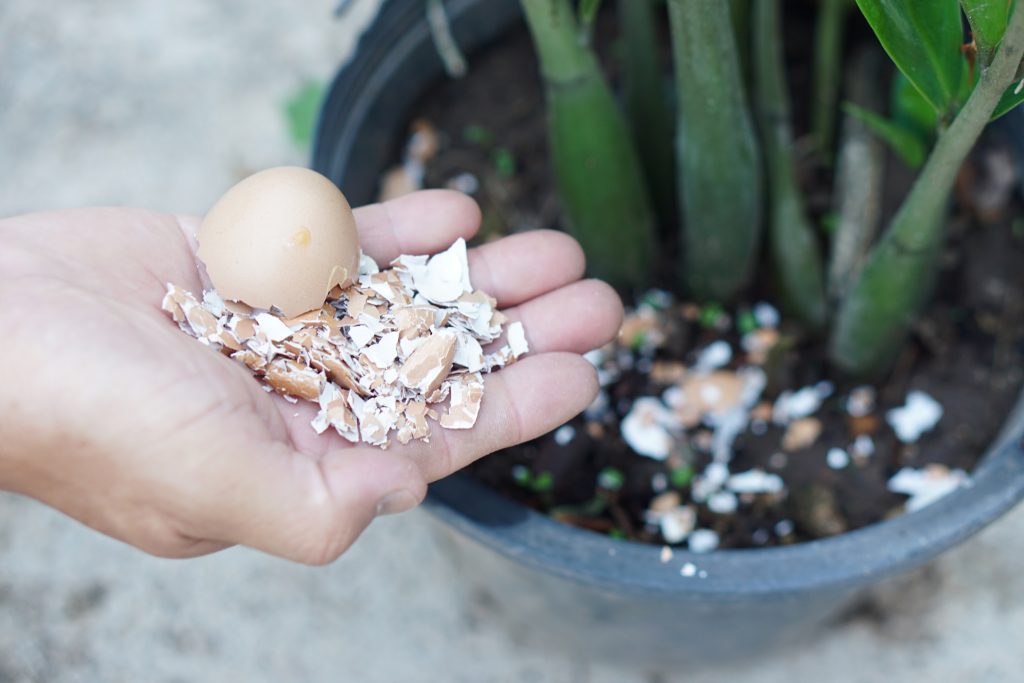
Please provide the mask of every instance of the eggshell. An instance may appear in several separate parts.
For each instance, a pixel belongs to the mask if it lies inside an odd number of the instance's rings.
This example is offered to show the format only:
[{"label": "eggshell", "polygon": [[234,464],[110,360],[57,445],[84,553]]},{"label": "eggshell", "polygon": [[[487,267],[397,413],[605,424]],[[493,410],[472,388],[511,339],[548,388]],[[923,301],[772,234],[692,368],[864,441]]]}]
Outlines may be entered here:
[{"label": "eggshell", "polygon": [[322,306],[329,291],[336,285],[344,286],[357,277],[360,249],[354,214],[345,197],[331,181],[314,171],[299,167],[278,167],[258,172],[232,187],[207,213],[198,232],[198,255],[205,265],[213,286],[223,298],[242,302],[256,308],[278,307],[287,318]]}]

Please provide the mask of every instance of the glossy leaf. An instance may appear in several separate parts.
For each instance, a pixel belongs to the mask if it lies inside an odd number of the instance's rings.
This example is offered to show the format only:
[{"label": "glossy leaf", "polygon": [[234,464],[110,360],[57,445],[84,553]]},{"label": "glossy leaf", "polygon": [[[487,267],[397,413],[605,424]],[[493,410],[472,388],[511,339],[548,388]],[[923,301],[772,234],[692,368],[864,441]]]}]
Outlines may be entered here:
[{"label": "glossy leaf", "polygon": [[918,168],[923,164],[927,151],[926,143],[917,132],[871,111],[851,103],[844,103],[843,110],[863,123],[878,137],[897,153],[906,164],[912,168]]},{"label": "glossy leaf", "polygon": [[946,115],[956,98],[961,81],[963,64],[960,50],[963,40],[960,8],[957,0],[857,0],[858,5],[884,48],[893,61],[941,116]]},{"label": "glossy leaf", "polygon": [[993,120],[1002,116],[1020,104],[1024,101],[1024,80],[1010,86],[1005,92],[997,106],[992,116]]},{"label": "glossy leaf", "polygon": [[890,108],[893,120],[906,128],[911,128],[917,131],[922,136],[934,136],[938,129],[939,120],[936,111],[907,78],[898,70],[893,80]]}]

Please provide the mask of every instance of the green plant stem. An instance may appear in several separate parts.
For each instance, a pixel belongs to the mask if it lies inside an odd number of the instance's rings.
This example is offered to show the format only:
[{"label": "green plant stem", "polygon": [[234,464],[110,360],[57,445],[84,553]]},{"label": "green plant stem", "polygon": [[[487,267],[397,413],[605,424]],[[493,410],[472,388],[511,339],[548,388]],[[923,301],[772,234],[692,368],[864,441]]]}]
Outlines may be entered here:
[{"label": "green plant stem", "polygon": [[581,42],[587,45],[591,44],[593,36],[593,31],[597,16],[602,0],[579,0],[578,4],[577,13],[579,21],[579,34]]},{"label": "green plant stem", "polygon": [[824,273],[819,244],[814,229],[807,218],[802,195],[797,183],[792,158],[792,139],[788,98],[785,87],[779,0],[753,0],[753,54],[756,109],[760,126],[768,179],[769,231],[769,248],[784,305],[814,329],[824,325],[827,311],[824,292]]},{"label": "green plant stem", "polygon": [[757,253],[760,236],[762,189],[760,154],[745,93],[730,16],[730,4],[719,0],[668,0],[679,105],[676,146],[680,204],[683,217],[683,276],[691,294],[699,300],[725,301],[733,298],[749,281]]},{"label": "green plant stem", "polygon": [[991,66],[983,70],[979,83],[953,122],[940,136],[921,173],[893,219],[886,233],[869,255],[867,262],[841,307],[830,345],[831,359],[837,367],[851,375],[864,376],[883,372],[897,355],[914,317],[930,293],[945,241],[947,201],[960,168],[989,120],[1005,89],[1013,82],[1024,51],[1024,12],[1015,11]]},{"label": "green plant stem", "polygon": [[[884,187],[884,150],[881,142],[864,122],[848,113],[842,121],[834,187],[835,204],[839,219],[837,229],[832,239],[828,275],[828,294],[832,302],[841,300],[862,264],[880,224],[882,198]],[[884,56],[877,50],[863,49],[854,54],[846,71],[847,94],[852,102],[869,110],[877,110],[882,106],[883,96],[877,75],[882,71]]]},{"label": "green plant stem", "polygon": [[635,142],[640,155],[648,185],[662,225],[668,225],[673,218],[675,199],[675,168],[672,147],[669,143],[674,133],[673,115],[667,98],[656,30],[655,0],[619,0],[618,4],[624,45],[623,76],[625,106]]},{"label": "green plant stem", "polygon": [[751,0],[731,0],[731,16],[743,81],[749,88],[751,67],[750,60],[750,28]]},{"label": "green plant stem", "polygon": [[813,135],[820,151],[826,160],[832,160],[840,78],[843,29],[848,11],[852,6],[851,0],[820,0],[814,37],[813,86],[813,103],[811,115],[812,120],[811,125]]},{"label": "green plant stem", "polygon": [[568,0],[520,0],[537,51],[546,88],[549,145],[563,206],[571,231],[581,243],[587,255],[590,272],[621,288],[638,288],[646,285],[651,275],[654,249],[653,215],[638,156],[625,121],[592,51],[580,42],[572,7]]}]

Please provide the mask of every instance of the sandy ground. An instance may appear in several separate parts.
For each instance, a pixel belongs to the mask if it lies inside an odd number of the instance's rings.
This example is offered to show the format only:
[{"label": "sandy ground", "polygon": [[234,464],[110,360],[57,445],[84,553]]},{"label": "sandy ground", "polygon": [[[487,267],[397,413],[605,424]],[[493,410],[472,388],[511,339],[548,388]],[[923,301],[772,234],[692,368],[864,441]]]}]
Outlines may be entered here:
[{"label": "sandy ground", "polygon": [[[965,681],[998,683],[1024,680],[1024,509],[1018,510],[931,568],[879,593],[868,608],[827,631],[808,647],[714,672],[673,672],[629,670],[532,651],[508,636],[490,603],[463,595],[426,515],[419,512],[377,522],[350,553],[330,568],[304,568],[238,548],[192,562],[159,560],[100,536],[31,501],[0,494],[0,683],[96,681],[358,681],[370,683],[457,681],[499,681],[623,683],[835,681]],[[342,21],[332,20],[333,0],[238,2],[223,1],[5,0],[0,8],[0,216],[36,209],[94,204],[118,204],[200,212],[235,179],[256,168],[305,161],[305,153],[289,142],[280,106],[305,78],[326,79],[352,48],[354,39],[374,13],[378,0],[355,0]]]}]

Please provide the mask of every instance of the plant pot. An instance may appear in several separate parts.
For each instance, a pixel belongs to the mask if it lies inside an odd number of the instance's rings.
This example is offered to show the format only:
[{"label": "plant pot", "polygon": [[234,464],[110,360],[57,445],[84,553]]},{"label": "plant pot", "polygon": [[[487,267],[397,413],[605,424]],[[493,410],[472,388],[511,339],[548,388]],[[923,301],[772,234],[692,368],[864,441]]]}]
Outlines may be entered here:
[{"label": "plant pot", "polygon": [[[561,524],[506,499],[464,476],[456,475],[431,486],[426,506],[445,524],[461,580],[489,594],[513,628],[539,642],[583,655],[654,664],[724,662],[803,639],[879,582],[922,565],[992,522],[1024,497],[1024,399],[1007,420],[1004,431],[973,472],[973,483],[920,511],[833,538],[791,546],[759,550],[728,550],[700,556],[678,549],[663,563],[660,547],[612,539]],[[364,35],[352,60],[340,70],[323,105],[312,165],[341,186],[356,205],[373,201],[381,173],[396,158],[411,105],[444,74],[424,19],[424,0],[388,0],[371,28]],[[516,0],[451,0],[446,3],[456,41],[467,54],[496,37],[520,19]],[[694,576],[682,576],[681,569],[692,562]]]}]

